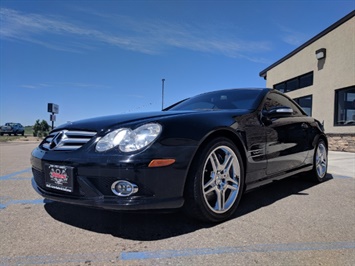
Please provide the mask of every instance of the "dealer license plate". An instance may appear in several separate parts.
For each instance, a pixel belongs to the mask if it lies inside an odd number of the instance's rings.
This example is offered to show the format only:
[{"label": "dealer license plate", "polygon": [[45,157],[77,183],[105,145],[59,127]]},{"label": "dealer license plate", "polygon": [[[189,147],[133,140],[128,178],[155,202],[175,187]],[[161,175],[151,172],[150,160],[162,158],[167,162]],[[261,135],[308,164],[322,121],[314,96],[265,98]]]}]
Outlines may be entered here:
[{"label": "dealer license plate", "polygon": [[68,192],[73,192],[73,167],[63,166],[58,165],[46,164],[45,178],[46,183],[46,187],[57,190]]}]

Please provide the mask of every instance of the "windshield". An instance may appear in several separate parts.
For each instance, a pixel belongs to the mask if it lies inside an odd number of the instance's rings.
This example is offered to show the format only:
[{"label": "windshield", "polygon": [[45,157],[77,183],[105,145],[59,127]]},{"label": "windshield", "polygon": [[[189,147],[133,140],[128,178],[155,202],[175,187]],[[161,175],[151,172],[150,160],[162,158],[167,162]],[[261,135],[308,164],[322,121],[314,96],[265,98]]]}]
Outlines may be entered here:
[{"label": "windshield", "polygon": [[164,110],[174,111],[177,110],[217,110],[240,109],[256,109],[260,100],[262,96],[262,89],[235,89],[233,90],[225,90],[212,92],[203,94],[187,99],[172,106]]}]

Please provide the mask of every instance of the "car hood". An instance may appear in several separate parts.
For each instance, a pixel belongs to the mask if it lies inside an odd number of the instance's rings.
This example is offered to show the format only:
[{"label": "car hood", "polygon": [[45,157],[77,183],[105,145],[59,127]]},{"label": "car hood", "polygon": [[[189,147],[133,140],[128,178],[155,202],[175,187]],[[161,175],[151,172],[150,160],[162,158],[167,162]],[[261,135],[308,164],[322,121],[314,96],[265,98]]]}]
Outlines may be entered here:
[{"label": "car hood", "polygon": [[106,130],[120,125],[138,121],[147,121],[158,120],[161,118],[165,117],[181,115],[191,113],[191,111],[177,112],[165,112],[160,111],[158,112],[154,112],[136,113],[115,115],[99,117],[82,120],[67,123],[59,126],[55,128],[55,131],[65,129],[80,130],[101,132]]},{"label": "car hood", "polygon": [[[90,131],[103,132],[109,129],[116,128],[122,125],[124,126],[131,123],[150,122],[159,121],[160,119],[167,118],[175,116],[200,115],[211,115],[211,113],[217,114],[221,115],[221,114],[226,112],[230,113],[232,111],[225,111],[219,110],[221,111],[166,111],[152,112],[136,113],[107,116],[88,119],[73,122],[69,122],[55,128],[55,131],[66,129],[73,130],[79,130]],[[250,110],[233,110],[233,116],[238,116],[250,112]]]}]

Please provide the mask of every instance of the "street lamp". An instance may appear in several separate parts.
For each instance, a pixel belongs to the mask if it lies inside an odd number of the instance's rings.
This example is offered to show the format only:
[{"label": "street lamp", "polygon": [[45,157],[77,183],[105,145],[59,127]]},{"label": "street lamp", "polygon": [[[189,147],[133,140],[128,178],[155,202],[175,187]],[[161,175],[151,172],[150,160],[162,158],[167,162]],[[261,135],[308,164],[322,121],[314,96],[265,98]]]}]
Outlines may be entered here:
[{"label": "street lamp", "polygon": [[162,79],[162,111],[164,108],[164,85],[165,79]]}]

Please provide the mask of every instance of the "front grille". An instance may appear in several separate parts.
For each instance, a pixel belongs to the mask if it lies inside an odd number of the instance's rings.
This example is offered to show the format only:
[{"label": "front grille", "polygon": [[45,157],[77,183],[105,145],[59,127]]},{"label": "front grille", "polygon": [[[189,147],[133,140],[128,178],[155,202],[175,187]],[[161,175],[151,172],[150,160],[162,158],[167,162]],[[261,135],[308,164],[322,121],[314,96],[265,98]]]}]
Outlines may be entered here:
[{"label": "front grille", "polygon": [[88,131],[79,131],[63,130],[59,131],[53,132],[46,137],[42,143],[41,147],[46,150],[65,151],[71,151],[76,150],[80,148],[85,144],[90,141],[92,137],[96,135],[96,132]]}]

